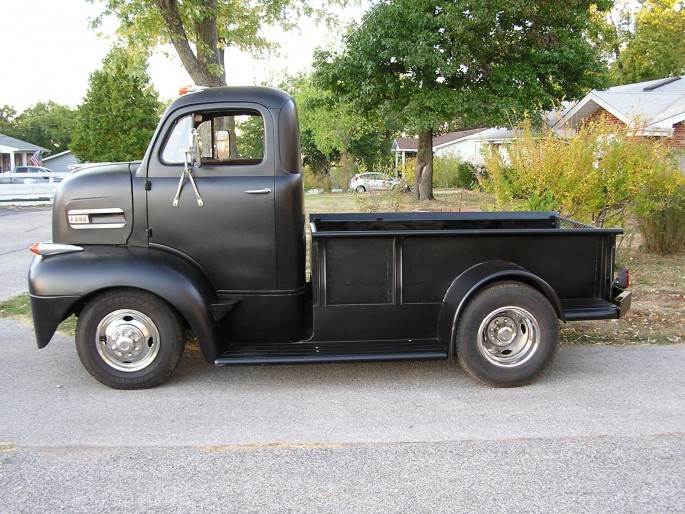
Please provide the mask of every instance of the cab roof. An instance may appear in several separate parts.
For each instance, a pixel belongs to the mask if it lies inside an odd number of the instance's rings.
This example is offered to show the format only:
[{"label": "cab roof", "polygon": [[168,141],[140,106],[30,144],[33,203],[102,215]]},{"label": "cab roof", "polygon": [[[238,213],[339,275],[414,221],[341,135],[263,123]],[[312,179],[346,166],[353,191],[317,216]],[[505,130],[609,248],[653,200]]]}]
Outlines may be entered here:
[{"label": "cab roof", "polygon": [[171,109],[199,104],[231,102],[242,103],[258,103],[269,109],[279,109],[292,100],[290,95],[278,89],[258,86],[242,86],[238,87],[228,86],[220,87],[204,88],[189,92],[176,99],[170,106]]}]

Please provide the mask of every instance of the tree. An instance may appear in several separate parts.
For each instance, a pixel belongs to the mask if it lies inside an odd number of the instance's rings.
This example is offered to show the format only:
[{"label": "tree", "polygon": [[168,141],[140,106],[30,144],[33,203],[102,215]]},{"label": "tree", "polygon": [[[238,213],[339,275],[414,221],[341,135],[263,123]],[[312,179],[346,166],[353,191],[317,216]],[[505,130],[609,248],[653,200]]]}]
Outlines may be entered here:
[{"label": "tree", "polygon": [[388,126],[392,124],[373,116],[365,116],[353,111],[349,105],[316,83],[312,76],[302,73],[288,79],[281,87],[291,92],[297,102],[300,125],[300,138],[304,165],[326,184],[330,184],[330,174],[334,166],[340,166],[346,178],[354,173],[355,164],[362,164],[369,169],[386,161],[391,143],[392,131]]},{"label": "tree", "polygon": [[[197,86],[226,86],[226,70],[224,54],[226,48],[235,47],[249,51],[255,51],[273,46],[259,31],[264,27],[278,23],[285,28],[291,28],[299,15],[316,13],[323,16],[323,12],[310,6],[307,0],[266,0],[260,1],[232,0],[101,0],[105,5],[104,13],[95,21],[95,26],[99,26],[104,16],[113,15],[120,20],[119,35],[129,43],[129,48],[152,48],[156,45],[169,43],[173,45],[184,67]],[[326,0],[330,3],[342,5],[346,0]]]},{"label": "tree", "polygon": [[68,150],[75,121],[76,112],[67,106],[50,101],[46,103],[40,102],[22,112],[15,120],[15,134],[21,139],[46,148],[53,154]]},{"label": "tree", "polygon": [[66,106],[50,101],[46,103],[40,102],[18,114],[13,107],[6,105],[0,108],[0,133],[46,148],[51,153],[57,153],[67,150],[71,140],[71,133],[75,120],[75,111]]},{"label": "tree", "polygon": [[324,60],[317,70],[318,75],[333,93],[342,96],[361,112],[380,110],[382,117],[393,115],[403,120],[407,130],[419,134],[415,196],[419,199],[432,199],[432,141],[434,133],[452,128],[471,128],[476,126],[505,124],[514,112],[549,108],[561,98],[579,96],[593,86],[601,66],[596,58],[597,52],[584,37],[591,3],[605,9],[612,3],[574,0],[559,8],[558,4],[544,0],[509,0],[498,2],[486,0],[457,0],[444,4],[429,0],[391,0],[376,6],[348,36],[345,50]]},{"label": "tree", "polygon": [[155,91],[150,85],[150,80],[145,70],[145,62],[138,60],[119,48],[115,48],[104,60],[102,69],[91,74],[87,93],[84,102],[78,109],[76,126],[72,136],[71,150],[81,160],[94,162],[127,161],[142,158],[158,122],[160,105]]},{"label": "tree", "polygon": [[647,0],[642,5],[635,17],[634,31],[625,37],[625,46],[617,56],[614,67],[614,77],[618,83],[628,83],[659,79],[685,73],[685,0]]},{"label": "tree", "polygon": [[0,133],[13,137],[13,133],[15,121],[17,114],[16,110],[11,106],[6,104],[0,108]]},{"label": "tree", "polygon": [[621,0],[610,13],[593,10],[591,23],[588,33],[589,40],[600,52],[609,72],[608,76],[612,84],[623,84],[664,78],[685,73],[685,0],[641,0],[637,1]]}]

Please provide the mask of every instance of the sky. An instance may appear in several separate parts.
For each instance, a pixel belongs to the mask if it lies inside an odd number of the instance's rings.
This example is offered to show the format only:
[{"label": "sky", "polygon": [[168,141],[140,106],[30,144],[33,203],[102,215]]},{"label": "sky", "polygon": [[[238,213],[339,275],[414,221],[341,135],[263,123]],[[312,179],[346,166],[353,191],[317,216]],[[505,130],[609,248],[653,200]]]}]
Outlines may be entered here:
[{"label": "sky", "polygon": [[[73,108],[81,103],[86,93],[90,74],[99,69],[112,44],[112,40],[98,36],[88,23],[101,11],[101,4],[92,4],[85,0],[0,0],[0,106],[11,105],[19,113],[39,102],[53,101]],[[269,37],[281,43],[280,55],[273,55],[269,58],[255,59],[251,55],[235,51],[227,51],[227,62],[230,61],[229,85],[247,85],[268,83],[270,79],[276,82],[286,71],[293,74],[310,66],[314,47],[334,45],[339,39],[336,34],[310,20],[300,22],[300,30],[287,33],[277,30],[270,31]],[[176,97],[181,86],[193,84],[170,46],[166,55],[159,51],[149,62],[149,75],[162,100]],[[353,7],[340,12],[343,20],[360,19],[364,11],[359,7]],[[103,28],[111,34],[117,25],[113,20]]]}]

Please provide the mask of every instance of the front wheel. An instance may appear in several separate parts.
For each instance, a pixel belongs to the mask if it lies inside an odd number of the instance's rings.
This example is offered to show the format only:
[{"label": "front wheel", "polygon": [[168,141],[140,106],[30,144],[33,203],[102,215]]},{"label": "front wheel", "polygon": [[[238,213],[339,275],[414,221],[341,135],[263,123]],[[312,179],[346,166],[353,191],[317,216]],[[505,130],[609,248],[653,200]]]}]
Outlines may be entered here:
[{"label": "front wheel", "polygon": [[553,307],[539,291],[527,285],[516,282],[503,282],[489,286],[477,295],[468,305],[460,318],[457,333],[457,356],[462,367],[475,378],[489,385],[497,387],[519,386],[531,382],[550,364],[556,351],[559,335],[558,319]]},{"label": "front wheel", "polygon": [[165,302],[150,293],[134,290],[118,290],[103,293],[95,297],[87,303],[79,317],[76,334],[76,348],[81,362],[91,375],[105,385],[119,389],[142,389],[156,386],[164,380],[174,371],[183,353],[184,341],[182,328],[177,315]]}]

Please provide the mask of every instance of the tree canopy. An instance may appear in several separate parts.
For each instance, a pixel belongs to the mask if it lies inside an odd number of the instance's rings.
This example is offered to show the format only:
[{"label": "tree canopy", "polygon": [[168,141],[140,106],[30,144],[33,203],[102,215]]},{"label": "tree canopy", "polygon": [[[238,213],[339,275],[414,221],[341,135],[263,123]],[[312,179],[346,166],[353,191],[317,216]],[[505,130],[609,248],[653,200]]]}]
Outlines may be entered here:
[{"label": "tree canopy", "polygon": [[83,103],[78,109],[76,126],[72,135],[71,151],[82,161],[101,162],[126,161],[142,158],[158,122],[160,107],[156,92],[150,85],[150,80],[145,70],[145,62],[138,60],[119,48],[114,48],[103,61],[103,68],[91,74],[87,93]]},{"label": "tree canopy", "polygon": [[685,3],[681,0],[646,0],[636,15],[633,33],[628,34],[625,48],[619,54],[615,64],[615,75],[618,83],[627,83],[658,79],[685,73]]},{"label": "tree canopy", "polygon": [[318,86],[310,75],[300,74],[284,85],[294,96],[298,106],[304,163],[315,173],[328,175],[333,165],[338,164],[343,166],[345,175],[351,175],[353,160],[370,168],[388,156],[391,135],[386,124],[376,116],[363,116],[353,111],[350,105],[344,102],[330,91]]},{"label": "tree canopy", "polygon": [[[272,45],[264,34],[264,28],[277,24],[285,28],[291,28],[300,15],[317,13],[323,16],[323,11],[315,9],[308,0],[264,0],[258,1],[238,0],[89,0],[104,3],[104,12],[95,22],[95,27],[101,23],[104,16],[113,15],[120,20],[119,35],[133,48],[152,48],[161,44],[172,44],[183,65],[197,86],[225,86],[227,69],[224,58],[225,48],[234,47],[248,51],[255,51],[268,48]],[[344,4],[346,0],[328,0],[324,3]]]},{"label": "tree canopy", "polygon": [[0,107],[0,133],[46,148],[52,154],[67,150],[71,140],[71,133],[75,119],[75,111],[66,106],[50,101],[46,103],[40,102],[18,114],[14,108],[7,105]]},{"label": "tree canopy", "polygon": [[592,12],[592,24],[587,36],[602,54],[611,83],[616,85],[664,78],[685,73],[685,0],[620,0],[610,13],[596,11]]},{"label": "tree canopy", "polygon": [[611,2],[569,1],[561,9],[558,4],[544,0],[458,0],[445,4],[429,0],[390,0],[374,7],[360,26],[352,28],[342,52],[326,56],[317,71],[317,76],[331,91],[347,100],[359,111],[377,110],[400,118],[408,131],[419,133],[419,148],[416,170],[416,196],[421,199],[432,199],[432,134],[452,128],[471,128],[477,126],[506,124],[514,112],[548,108],[564,97],[578,97],[593,86],[601,70],[596,51],[585,37],[591,5],[599,4],[600,9],[611,7]]}]

